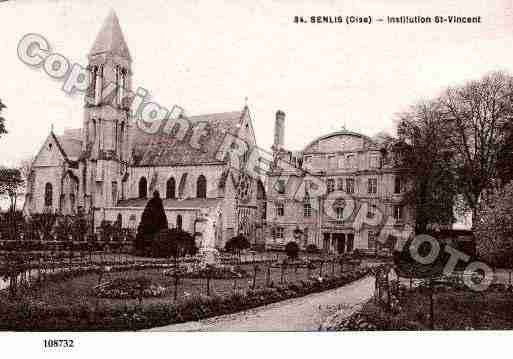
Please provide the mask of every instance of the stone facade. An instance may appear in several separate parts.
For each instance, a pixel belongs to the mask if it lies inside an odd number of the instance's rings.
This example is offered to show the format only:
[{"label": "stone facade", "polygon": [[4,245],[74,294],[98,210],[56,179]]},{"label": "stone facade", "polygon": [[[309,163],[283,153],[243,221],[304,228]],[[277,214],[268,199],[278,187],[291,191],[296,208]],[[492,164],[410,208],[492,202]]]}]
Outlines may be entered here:
[{"label": "stone facade", "polygon": [[400,168],[396,167],[394,158],[400,156],[393,143],[378,143],[364,135],[343,129],[320,137],[309,143],[302,151],[296,152],[288,151],[283,148],[284,138],[284,112],[278,111],[276,115],[275,132],[275,142],[273,152],[275,166],[267,176],[267,224],[269,229],[266,234],[266,246],[272,248],[280,248],[289,241],[296,241],[303,249],[310,244],[330,252],[350,252],[355,249],[374,251],[380,244],[377,240],[380,233],[390,233],[390,239],[398,237],[414,223],[414,210],[404,204],[404,191],[408,184],[403,181]]},{"label": "stone facade", "polygon": [[[228,239],[239,233],[245,233],[254,244],[261,240],[265,191],[261,181],[243,176],[229,166],[229,158],[222,153],[228,134],[244,140],[250,147],[256,145],[251,115],[247,106],[239,111],[178,118],[177,122],[191,125],[184,137],[180,138],[171,131],[148,132],[129,115],[132,90],[132,60],[116,16],[112,11],[101,29],[89,54],[90,84],[84,107],[83,128],[69,131],[58,137],[52,130],[35,159],[28,183],[25,210],[27,214],[48,211],[72,214],[80,210],[89,215],[93,228],[98,228],[103,221],[121,221],[123,227],[135,230],[139,223],[144,207],[154,191],[160,192],[170,227],[180,227],[194,234],[199,230],[202,216],[209,212],[216,224],[216,246],[223,247]],[[195,127],[205,131],[198,144],[193,141]],[[104,93],[110,84],[115,86],[111,93]]]}]

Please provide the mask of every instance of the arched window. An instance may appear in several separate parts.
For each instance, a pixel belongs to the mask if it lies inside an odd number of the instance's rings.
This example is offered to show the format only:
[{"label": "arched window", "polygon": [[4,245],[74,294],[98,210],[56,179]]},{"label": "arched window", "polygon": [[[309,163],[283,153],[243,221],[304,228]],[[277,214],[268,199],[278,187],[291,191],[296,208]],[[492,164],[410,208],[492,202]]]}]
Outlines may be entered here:
[{"label": "arched window", "polygon": [[76,200],[75,196],[72,192],[72,194],[70,194],[70,202],[71,212],[73,213],[75,212]]},{"label": "arched window", "polygon": [[183,220],[181,215],[177,215],[176,222],[176,228],[180,230],[182,230],[182,224]]},{"label": "arched window", "polygon": [[146,198],[147,196],[147,181],[145,177],[142,177],[139,182],[139,198]]},{"label": "arched window", "polygon": [[178,189],[178,197],[180,198],[184,198],[188,174],[186,173],[184,173],[181,178],[180,181]]},{"label": "arched window", "polygon": [[116,221],[116,225],[118,228],[122,228],[122,217],[121,213],[118,213]]},{"label": "arched window", "polygon": [[52,206],[53,200],[53,188],[51,183],[46,183],[45,187],[44,204],[46,207]]},{"label": "arched window", "polygon": [[172,199],[176,198],[175,189],[176,191],[176,186],[175,179],[172,177],[167,181],[166,186],[166,198],[171,199]]},{"label": "arched window", "polygon": [[197,180],[197,192],[196,197],[199,198],[206,198],[206,194],[207,186],[206,178],[202,175],[200,175]]}]

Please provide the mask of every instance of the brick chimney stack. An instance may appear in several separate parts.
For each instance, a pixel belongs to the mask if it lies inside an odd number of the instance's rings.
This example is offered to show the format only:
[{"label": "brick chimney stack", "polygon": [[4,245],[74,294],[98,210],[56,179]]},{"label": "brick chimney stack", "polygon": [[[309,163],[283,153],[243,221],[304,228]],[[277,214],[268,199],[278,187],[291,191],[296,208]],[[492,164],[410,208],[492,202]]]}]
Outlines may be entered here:
[{"label": "brick chimney stack", "polygon": [[279,110],[276,113],[275,118],[274,141],[272,148],[274,154],[275,153],[276,153],[283,149],[284,145],[285,117],[285,113],[283,111]]}]

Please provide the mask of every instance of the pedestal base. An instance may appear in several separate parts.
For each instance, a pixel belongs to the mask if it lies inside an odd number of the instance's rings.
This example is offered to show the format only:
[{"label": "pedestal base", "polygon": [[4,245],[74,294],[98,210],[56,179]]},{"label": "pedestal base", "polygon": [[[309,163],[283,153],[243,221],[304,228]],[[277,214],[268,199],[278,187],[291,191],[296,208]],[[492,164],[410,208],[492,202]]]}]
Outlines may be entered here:
[{"label": "pedestal base", "polygon": [[200,259],[200,267],[204,267],[208,265],[213,265],[215,266],[220,265],[220,261],[219,254],[218,250],[214,248],[200,248],[198,255]]}]

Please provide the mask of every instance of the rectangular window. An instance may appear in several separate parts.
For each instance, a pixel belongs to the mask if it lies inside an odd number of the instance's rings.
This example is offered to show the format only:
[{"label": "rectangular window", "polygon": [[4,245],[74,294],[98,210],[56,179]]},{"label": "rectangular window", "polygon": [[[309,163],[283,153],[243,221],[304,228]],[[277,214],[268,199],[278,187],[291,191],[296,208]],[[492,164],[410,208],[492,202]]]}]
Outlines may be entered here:
[{"label": "rectangular window", "polygon": [[371,219],[375,217],[375,216],[378,211],[377,206],[375,205],[371,205],[368,207],[367,218]]},{"label": "rectangular window", "polygon": [[335,208],[337,209],[336,210],[337,220],[342,220],[344,218],[343,215],[344,207],[340,206],[339,206]]},{"label": "rectangular window", "polygon": [[370,159],[370,167],[373,168],[379,168],[379,155],[375,154],[371,154]]},{"label": "rectangular window", "polygon": [[394,193],[397,194],[401,193],[402,187],[401,179],[399,177],[395,177],[394,186]]},{"label": "rectangular window", "polygon": [[279,203],[277,204],[276,205],[276,212],[277,216],[284,216],[284,205],[283,203]]},{"label": "rectangular window", "polygon": [[372,178],[368,179],[368,193],[371,194],[376,194],[377,192],[377,179],[375,178]]},{"label": "rectangular window", "polygon": [[306,247],[308,244],[309,233],[309,229],[307,228],[305,228],[304,231],[304,246]]},{"label": "rectangular window", "polygon": [[339,191],[343,191],[344,188],[343,183],[344,185],[344,180],[341,178],[340,177],[337,181],[337,190]]},{"label": "rectangular window", "polygon": [[310,202],[305,202],[304,205],[304,217],[311,217],[312,212],[312,208]]},{"label": "rectangular window", "polygon": [[346,179],[346,192],[350,194],[354,193],[355,191],[355,182],[354,178],[350,178]]},{"label": "rectangular window", "polygon": [[353,169],[357,166],[356,165],[355,155],[353,154],[349,155],[347,155],[346,160],[346,168]]},{"label": "rectangular window", "polygon": [[399,205],[395,205],[394,208],[394,219],[397,221],[402,221],[403,219],[403,206]]},{"label": "rectangular window", "polygon": [[283,240],[284,236],[284,228],[282,227],[276,227],[273,232],[273,236],[274,240]]},{"label": "rectangular window", "polygon": [[335,168],[337,167],[337,163],[336,158],[335,156],[329,156],[328,159],[328,164],[329,168]]},{"label": "rectangular window", "polygon": [[286,190],[285,180],[279,179],[281,180],[276,180],[275,185],[275,189],[277,193],[283,194],[287,191]]},{"label": "rectangular window", "polygon": [[112,182],[112,201],[114,205],[116,205],[118,200],[118,193],[117,182],[113,181],[115,182]]},{"label": "rectangular window", "polygon": [[330,193],[334,191],[335,185],[334,179],[328,179],[327,182],[327,192]]},{"label": "rectangular window", "polygon": [[376,246],[376,233],[371,231],[369,232],[368,233],[368,248],[370,249],[374,249]]}]

